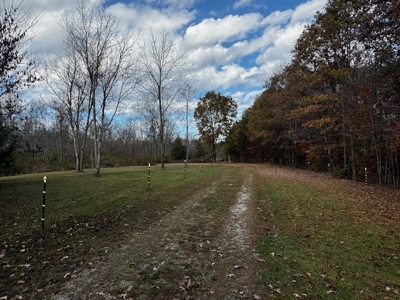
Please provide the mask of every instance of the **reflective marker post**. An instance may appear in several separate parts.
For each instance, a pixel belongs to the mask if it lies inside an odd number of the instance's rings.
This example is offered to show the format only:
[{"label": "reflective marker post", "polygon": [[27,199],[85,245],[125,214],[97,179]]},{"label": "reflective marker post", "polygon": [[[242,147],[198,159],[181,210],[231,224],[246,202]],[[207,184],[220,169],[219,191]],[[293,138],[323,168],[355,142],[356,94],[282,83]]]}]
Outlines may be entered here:
[{"label": "reflective marker post", "polygon": [[152,164],[148,163],[148,178],[147,191],[150,192],[150,165]]},{"label": "reflective marker post", "polygon": [[44,230],[45,216],[45,210],[46,194],[46,178],[47,180],[46,176],[44,176],[43,181],[43,193],[42,191],[43,196],[42,205],[42,216],[41,220],[42,224],[42,230]]}]

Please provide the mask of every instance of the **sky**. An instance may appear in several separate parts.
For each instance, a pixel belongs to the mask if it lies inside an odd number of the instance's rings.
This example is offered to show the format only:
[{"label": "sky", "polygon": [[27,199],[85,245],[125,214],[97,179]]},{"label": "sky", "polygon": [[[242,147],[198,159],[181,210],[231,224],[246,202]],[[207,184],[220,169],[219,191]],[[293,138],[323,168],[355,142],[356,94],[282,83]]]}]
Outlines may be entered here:
[{"label": "sky", "polygon": [[[313,20],[315,13],[323,10],[328,0],[169,0],[105,0],[104,4],[107,10],[117,16],[121,28],[137,33],[144,37],[149,36],[150,30],[155,33],[166,30],[174,40],[178,48],[186,53],[185,65],[182,71],[193,79],[192,84],[197,93],[198,99],[208,91],[217,91],[223,95],[230,96],[237,101],[239,113],[251,105],[256,97],[262,92],[265,81],[290,61],[290,56],[296,40],[303,30],[305,25]],[[34,13],[41,13],[40,21],[36,25],[37,34],[32,49],[38,49],[37,56],[43,56],[57,52],[63,35],[58,22],[64,14],[69,13],[76,5],[76,1],[66,0],[26,0],[22,3]],[[97,0],[83,0],[89,3]]]}]

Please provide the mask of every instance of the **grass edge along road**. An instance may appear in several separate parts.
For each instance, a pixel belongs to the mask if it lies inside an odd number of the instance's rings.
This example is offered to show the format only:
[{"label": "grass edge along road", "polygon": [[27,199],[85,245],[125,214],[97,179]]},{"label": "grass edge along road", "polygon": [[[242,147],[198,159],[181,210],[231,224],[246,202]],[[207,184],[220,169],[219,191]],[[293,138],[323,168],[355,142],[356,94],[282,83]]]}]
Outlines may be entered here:
[{"label": "grass edge along road", "polygon": [[400,219],[398,190],[373,186],[365,188],[364,184],[330,178],[325,175],[305,171],[285,169],[273,166],[258,168],[259,174],[258,206],[261,213],[265,215],[264,233],[260,240],[260,251],[266,262],[263,277],[265,283],[269,288],[274,298],[321,299],[400,299]]},{"label": "grass edge along road", "polygon": [[[333,179],[307,171],[282,168],[268,165],[250,165],[253,172],[253,196],[257,201],[260,223],[256,224],[260,235],[259,249],[265,262],[261,271],[266,287],[272,298],[333,299],[395,299],[399,297],[400,239],[398,192],[389,188],[365,187],[361,184]],[[147,167],[105,169],[102,178],[96,178],[89,172],[82,174],[71,172],[48,173],[48,201],[45,239],[40,229],[41,189],[44,173],[0,178],[1,225],[0,246],[0,297],[22,294],[27,297],[44,290],[49,284],[56,286],[66,280],[65,275],[73,268],[85,267],[81,262],[94,256],[107,256],[96,249],[104,249],[105,243],[111,248],[119,245],[123,237],[136,230],[142,230],[179,205],[186,196],[202,186],[211,184],[215,179],[242,165],[218,165],[210,166],[190,165],[185,178],[182,165],[167,165],[167,170],[162,171],[157,167],[152,167],[151,192],[147,194]]]}]

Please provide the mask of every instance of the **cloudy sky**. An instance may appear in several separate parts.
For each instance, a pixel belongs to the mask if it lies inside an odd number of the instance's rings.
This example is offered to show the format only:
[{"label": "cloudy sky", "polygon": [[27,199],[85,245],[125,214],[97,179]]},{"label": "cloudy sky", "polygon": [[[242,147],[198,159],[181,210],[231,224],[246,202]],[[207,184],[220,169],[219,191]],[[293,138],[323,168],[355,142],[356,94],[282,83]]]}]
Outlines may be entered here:
[{"label": "cloudy sky", "polygon": [[[108,0],[104,2],[107,9],[118,17],[120,26],[145,36],[151,30],[156,33],[167,30],[175,40],[177,46],[187,54],[185,73],[194,78],[193,83],[199,97],[212,90],[231,96],[238,102],[240,111],[251,105],[254,99],[262,90],[264,82],[276,71],[290,60],[290,53],[296,40],[306,24],[312,20],[316,12],[323,9],[328,0],[184,0]],[[30,8],[33,13],[41,11],[42,17],[37,25],[38,35],[35,40],[34,48],[39,49],[38,55],[46,55],[58,51],[62,35],[58,22],[63,15],[75,7],[76,2],[71,0],[24,0],[23,5]],[[97,0],[84,0],[89,3]]]}]

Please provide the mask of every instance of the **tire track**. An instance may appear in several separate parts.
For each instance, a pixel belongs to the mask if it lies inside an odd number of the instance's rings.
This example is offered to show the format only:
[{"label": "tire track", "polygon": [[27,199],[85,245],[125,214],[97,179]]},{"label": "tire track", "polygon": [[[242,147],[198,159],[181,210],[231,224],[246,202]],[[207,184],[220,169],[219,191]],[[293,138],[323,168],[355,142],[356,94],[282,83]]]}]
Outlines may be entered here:
[{"label": "tire track", "polygon": [[214,270],[213,274],[210,278],[219,278],[220,280],[211,281],[209,290],[210,299],[228,299],[232,300],[241,299],[262,299],[264,291],[260,286],[260,279],[257,271],[260,267],[260,261],[256,249],[256,237],[252,232],[252,223],[254,220],[254,210],[253,199],[251,191],[252,179],[252,174],[247,174],[246,178],[241,188],[236,197],[236,203],[230,208],[230,217],[219,240],[219,246],[217,251],[217,255],[212,263]]}]

